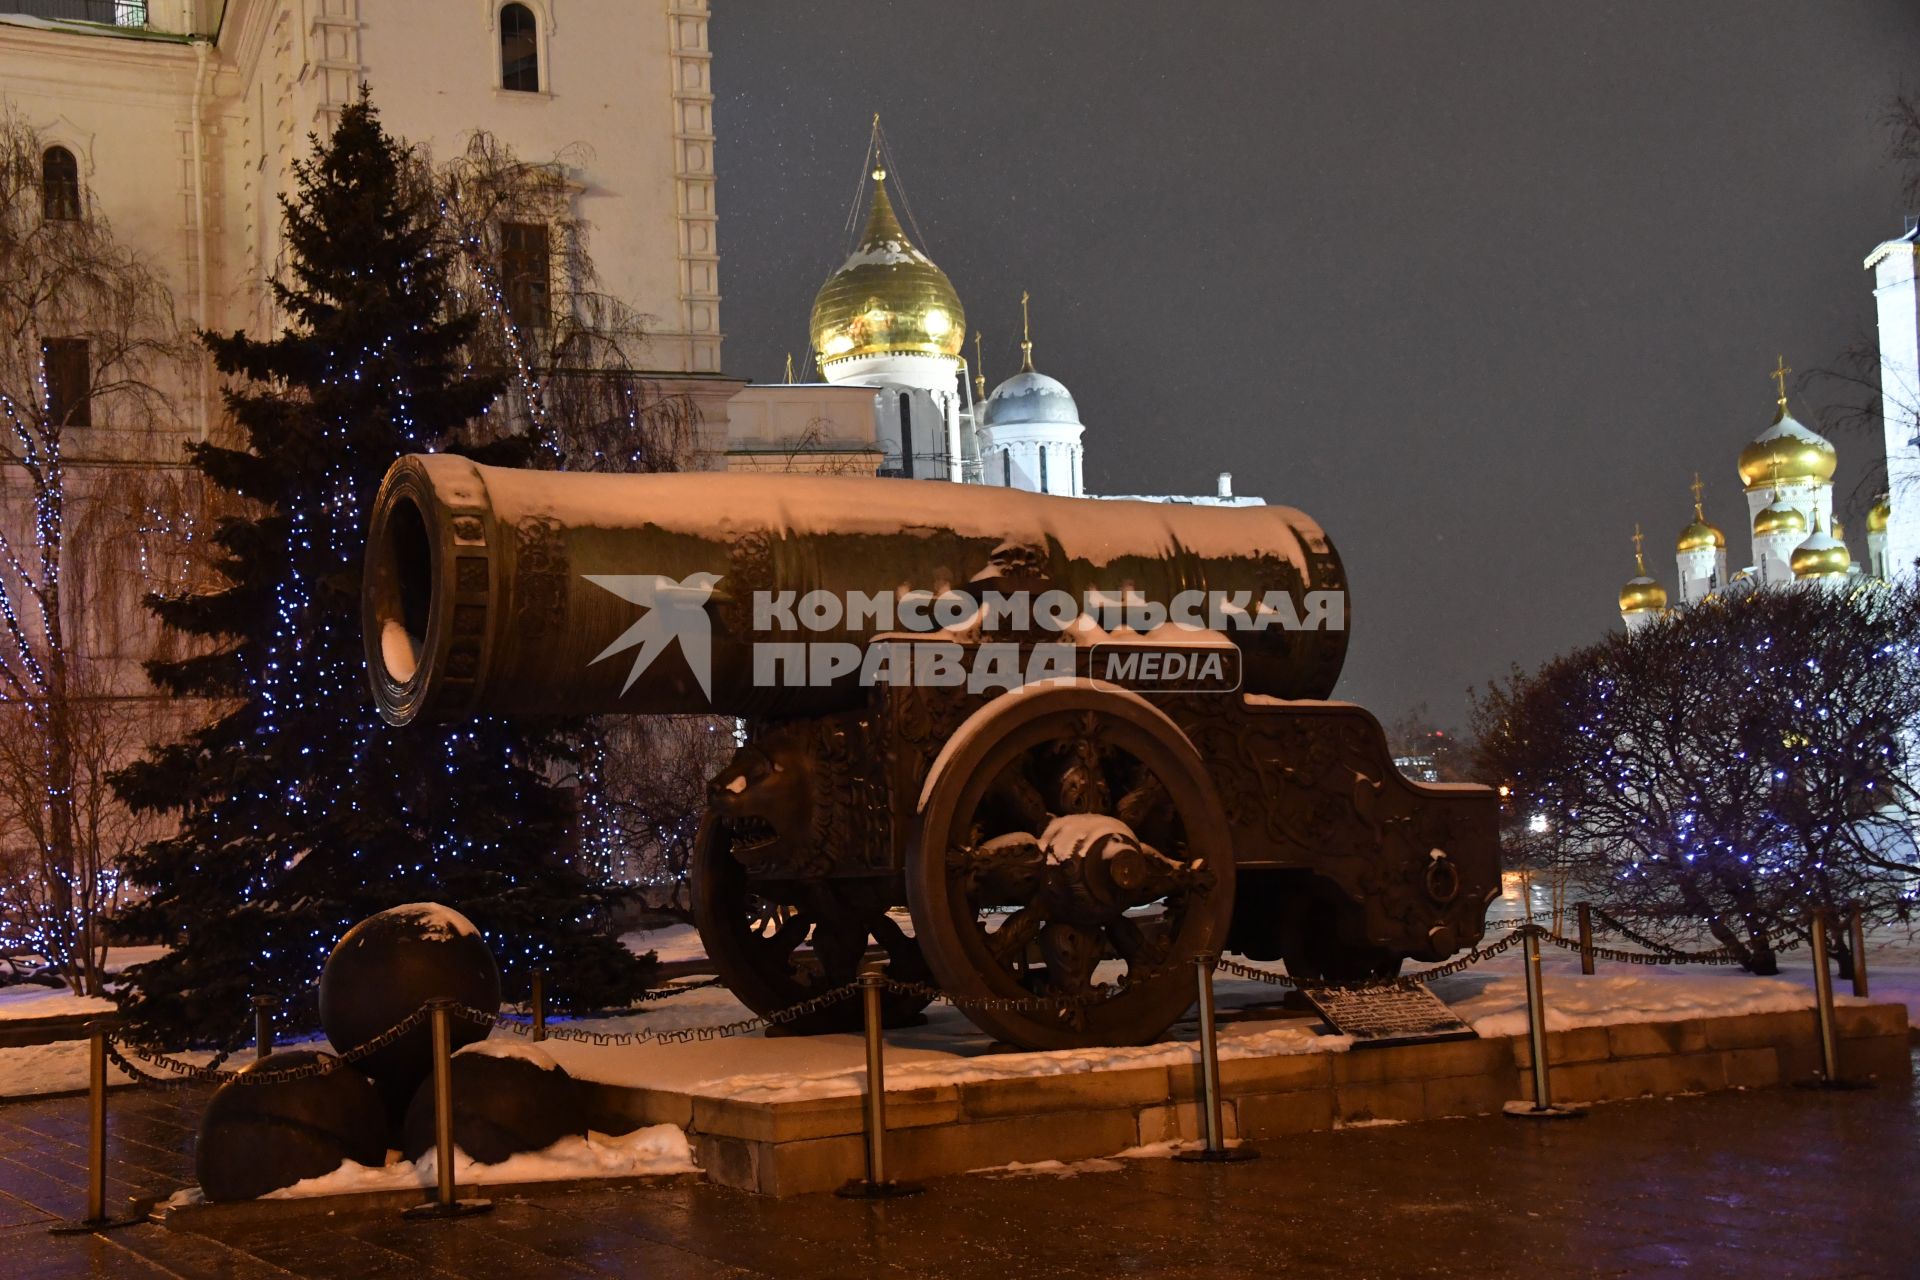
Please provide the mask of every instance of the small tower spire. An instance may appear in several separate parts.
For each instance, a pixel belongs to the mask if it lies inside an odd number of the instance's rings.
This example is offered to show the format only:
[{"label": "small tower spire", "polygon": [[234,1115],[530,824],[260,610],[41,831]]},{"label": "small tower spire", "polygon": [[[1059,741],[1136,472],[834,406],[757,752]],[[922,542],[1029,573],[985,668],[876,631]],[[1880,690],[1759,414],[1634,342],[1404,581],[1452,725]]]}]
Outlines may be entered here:
[{"label": "small tower spire", "polygon": [[1644,540],[1641,526],[1636,522],[1633,536],[1638,576],[1643,577],[1647,576],[1644,560]]},{"label": "small tower spire", "polygon": [[1704,522],[1703,499],[1704,486],[1700,474],[1696,472],[1691,486],[1695,510],[1696,521]]},{"label": "small tower spire", "polygon": [[1023,357],[1022,372],[1033,372],[1032,352],[1033,344],[1031,340],[1029,310],[1028,310],[1030,294],[1024,289],[1021,294],[1023,338],[1021,346]]},{"label": "small tower spire", "polygon": [[1784,364],[1784,354],[1777,356],[1777,367],[1770,376],[1776,381],[1777,391],[1777,405],[1783,417],[1787,411],[1787,395],[1785,385],[1786,376],[1793,371]]},{"label": "small tower spire", "polygon": [[975,344],[974,383],[976,401],[984,401],[987,397],[983,360],[981,352],[981,334],[977,329],[973,335]]}]

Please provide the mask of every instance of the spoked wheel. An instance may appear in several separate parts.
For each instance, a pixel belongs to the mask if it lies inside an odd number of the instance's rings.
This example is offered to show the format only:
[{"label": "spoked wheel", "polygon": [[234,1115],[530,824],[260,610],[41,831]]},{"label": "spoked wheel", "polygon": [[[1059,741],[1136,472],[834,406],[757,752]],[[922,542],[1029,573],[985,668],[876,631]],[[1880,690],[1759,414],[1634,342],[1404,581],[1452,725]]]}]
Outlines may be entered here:
[{"label": "spoked wheel", "polygon": [[[916,943],[888,913],[888,893],[880,883],[861,880],[764,880],[750,877],[731,851],[732,835],[724,819],[708,813],[696,840],[689,876],[694,918],[708,955],[724,985],[751,1010],[765,1016],[854,981],[870,946],[883,950],[888,974],[903,981],[926,982],[931,977]],[[857,1030],[863,1020],[859,999],[850,998],[777,1027],[786,1034],[813,1034]],[[883,1000],[884,1020],[889,1027],[914,1024],[927,1000],[888,992]]]},{"label": "spoked wheel", "polygon": [[1221,947],[1231,918],[1234,875],[1225,819],[1203,763],[1174,722],[1135,694],[1089,681],[1030,686],[992,700],[964,724],[926,783],[916,843],[908,856],[908,889],[916,935],[941,986],[969,999],[1059,1001],[1057,1008],[971,1007],[967,1015],[985,1031],[1020,1048],[1052,1048],[1145,1043],[1159,1036],[1194,1001],[1193,955]]}]

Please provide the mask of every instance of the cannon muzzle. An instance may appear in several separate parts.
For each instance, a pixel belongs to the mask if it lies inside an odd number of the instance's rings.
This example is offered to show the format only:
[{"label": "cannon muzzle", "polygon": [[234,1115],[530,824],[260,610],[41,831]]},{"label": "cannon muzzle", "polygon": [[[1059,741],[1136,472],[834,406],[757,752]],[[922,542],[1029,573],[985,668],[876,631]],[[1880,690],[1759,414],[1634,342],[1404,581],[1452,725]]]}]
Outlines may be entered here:
[{"label": "cannon muzzle", "polygon": [[363,587],[363,617],[370,682],[381,714],[397,725],[423,715],[713,712],[744,717],[813,714],[858,704],[865,694],[845,681],[814,687],[771,686],[765,679],[769,644],[863,645],[876,634],[907,629],[880,603],[1013,587],[1171,602],[1183,592],[1291,602],[1295,616],[1316,616],[1310,596],[1338,595],[1338,608],[1308,629],[1277,625],[1225,632],[1241,649],[1244,690],[1285,698],[1325,698],[1338,678],[1347,645],[1344,571],[1324,533],[1302,513],[1278,506],[1234,508],[1054,497],[983,486],[873,478],[708,473],[625,475],[540,472],[490,467],[442,454],[404,456],[390,469],[374,506]]}]

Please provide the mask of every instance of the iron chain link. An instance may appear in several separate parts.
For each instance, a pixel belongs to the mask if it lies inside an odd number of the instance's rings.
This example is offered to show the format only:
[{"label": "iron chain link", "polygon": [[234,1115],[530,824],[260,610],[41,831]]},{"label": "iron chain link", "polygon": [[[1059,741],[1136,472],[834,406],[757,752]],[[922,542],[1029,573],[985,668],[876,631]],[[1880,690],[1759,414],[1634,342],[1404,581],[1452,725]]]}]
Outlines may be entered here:
[{"label": "iron chain link", "polygon": [[[1541,922],[1559,923],[1574,913],[1566,909],[1541,911],[1497,922],[1514,926],[1507,933],[1454,959],[1413,973],[1350,983],[1331,983],[1302,979],[1223,956],[1213,957],[1214,970],[1239,978],[1285,988],[1411,989],[1456,974],[1506,951],[1531,934],[1560,949],[1620,963],[1645,966],[1691,964],[1735,966],[1745,959],[1733,946],[1693,953],[1653,940],[1599,907],[1590,909],[1594,923],[1647,949],[1639,952],[1589,944],[1554,933]],[[137,1082],[165,1089],[233,1082],[251,1086],[284,1083],[321,1076],[371,1057],[427,1021],[437,1004],[429,1002],[370,1040],[344,1053],[320,1053],[312,1063],[269,1069],[226,1069],[223,1065],[235,1050],[223,1049],[207,1064],[148,1049],[110,1032],[104,1039],[108,1060]],[[544,1038],[608,1047],[711,1042],[790,1024],[850,1000],[862,989],[857,981],[826,990],[777,1011],[706,1026],[603,1032],[547,1023]],[[958,1009],[1032,1013],[1076,1012],[1187,968],[1175,963],[1128,977],[1124,982],[1075,995],[1008,997],[958,996],[932,984],[880,975],[884,991]],[[533,1028],[524,1018],[452,1003],[449,1014],[470,1023],[529,1038]],[[721,985],[719,977],[644,994],[650,1000]],[[1797,938],[1770,946],[1774,953],[1794,950],[1803,944]]]}]

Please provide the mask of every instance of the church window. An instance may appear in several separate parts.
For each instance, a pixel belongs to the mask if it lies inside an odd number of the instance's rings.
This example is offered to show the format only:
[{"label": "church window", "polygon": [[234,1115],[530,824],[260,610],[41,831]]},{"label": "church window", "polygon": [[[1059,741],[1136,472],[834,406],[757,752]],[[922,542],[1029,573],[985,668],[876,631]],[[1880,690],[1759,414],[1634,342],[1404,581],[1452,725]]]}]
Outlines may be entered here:
[{"label": "church window", "polygon": [[90,400],[91,396],[91,377],[89,344],[86,338],[59,338],[43,340],[42,351],[48,421],[55,426],[91,426]]},{"label": "church window", "polygon": [[502,223],[501,234],[501,276],[505,304],[511,320],[521,329],[543,329],[548,326],[551,314],[550,290],[551,276],[549,229],[545,223]]},{"label": "church window", "polygon": [[64,147],[54,146],[46,149],[42,158],[42,187],[43,217],[48,220],[72,221],[81,218],[81,206],[78,165],[73,153]]},{"label": "church window", "polygon": [[1043,493],[1050,493],[1048,474],[1048,449],[1043,445],[1039,450],[1039,490]]},{"label": "church window", "polygon": [[1003,466],[1003,486],[1012,488],[1011,469],[1011,452],[1002,452]]},{"label": "church window", "polygon": [[913,479],[915,474],[914,465],[912,422],[912,404],[910,394],[902,391],[898,396],[902,449],[903,471],[905,478]]},{"label": "church window", "polygon": [[502,88],[511,91],[540,92],[539,59],[534,13],[526,4],[511,3],[502,6],[499,12]]}]

